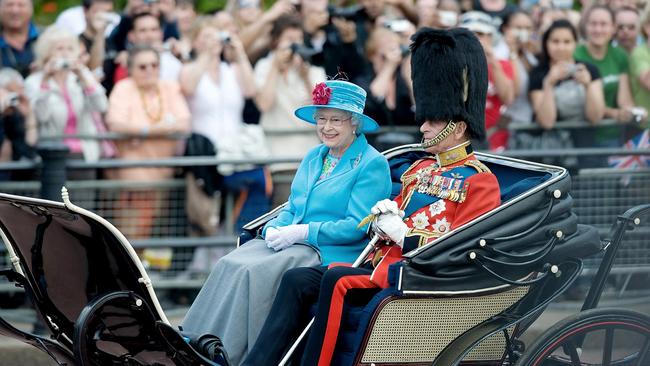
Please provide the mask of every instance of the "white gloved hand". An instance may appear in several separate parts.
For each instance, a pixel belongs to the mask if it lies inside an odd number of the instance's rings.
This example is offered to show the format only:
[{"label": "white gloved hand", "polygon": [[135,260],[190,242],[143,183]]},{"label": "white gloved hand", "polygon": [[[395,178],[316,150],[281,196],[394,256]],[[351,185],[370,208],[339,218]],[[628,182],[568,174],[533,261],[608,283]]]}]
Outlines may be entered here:
[{"label": "white gloved hand", "polygon": [[404,212],[400,210],[396,202],[389,199],[385,199],[377,202],[371,209],[371,213],[375,215],[386,214],[391,214],[398,215],[403,218]]},{"label": "white gloved hand", "polygon": [[265,236],[264,238],[268,246],[268,242],[275,240],[278,236],[279,234],[279,230],[275,227],[270,227],[266,229]]},{"label": "white gloved hand", "polygon": [[398,245],[403,248],[403,244],[404,238],[408,230],[407,225],[403,221],[400,215],[391,213],[385,213],[378,216],[375,225],[376,233],[382,237],[387,237]]},{"label": "white gloved hand", "polygon": [[307,239],[309,227],[307,224],[298,224],[296,225],[289,225],[284,227],[280,227],[278,233],[272,233],[270,238],[267,228],[267,237],[266,239],[268,247],[278,251],[285,249],[297,242]]}]

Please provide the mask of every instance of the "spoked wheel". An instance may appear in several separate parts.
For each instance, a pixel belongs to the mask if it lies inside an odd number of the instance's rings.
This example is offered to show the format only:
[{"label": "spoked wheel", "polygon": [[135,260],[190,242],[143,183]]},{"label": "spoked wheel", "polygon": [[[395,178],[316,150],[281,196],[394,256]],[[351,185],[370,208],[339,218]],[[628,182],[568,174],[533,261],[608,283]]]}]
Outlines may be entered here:
[{"label": "spoked wheel", "polygon": [[591,309],[566,318],[549,329],[543,334],[526,350],[516,366],[650,366],[650,318],[640,313],[622,309]]}]

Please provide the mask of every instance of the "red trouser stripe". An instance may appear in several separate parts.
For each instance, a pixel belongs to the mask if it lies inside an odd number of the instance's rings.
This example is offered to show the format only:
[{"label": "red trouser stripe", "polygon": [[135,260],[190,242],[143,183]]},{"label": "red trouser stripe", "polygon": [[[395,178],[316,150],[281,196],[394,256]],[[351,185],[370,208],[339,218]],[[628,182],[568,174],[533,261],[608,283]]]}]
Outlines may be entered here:
[{"label": "red trouser stripe", "polygon": [[379,287],[371,281],[369,275],[356,275],[354,276],[345,276],[339,279],[336,284],[332,295],[325,334],[320,356],[318,366],[329,366],[331,362],[335,348],[340,325],[345,295],[350,288],[374,288]]}]

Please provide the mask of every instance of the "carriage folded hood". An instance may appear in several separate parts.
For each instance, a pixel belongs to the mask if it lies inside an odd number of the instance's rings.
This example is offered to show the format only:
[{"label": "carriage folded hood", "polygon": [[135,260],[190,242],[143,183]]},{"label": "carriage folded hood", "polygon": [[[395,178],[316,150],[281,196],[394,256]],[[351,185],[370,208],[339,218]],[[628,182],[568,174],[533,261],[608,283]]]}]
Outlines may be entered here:
[{"label": "carriage folded hood", "polygon": [[[571,180],[567,171],[563,168],[478,153],[480,160],[487,164],[499,180],[502,193],[502,205],[425,246],[406,254],[407,259],[399,264],[399,268],[393,268],[393,280],[400,290],[408,292],[452,291],[468,291],[503,286],[505,282],[487,272],[485,268],[512,280],[521,279],[537,271],[541,271],[546,264],[558,264],[567,258],[581,258],[595,253],[602,249],[601,243],[596,230],[590,227],[579,227],[576,215],[572,213],[573,200],[570,194]],[[521,182],[533,183],[526,189],[521,189]],[[523,259],[526,255],[536,252],[540,255]],[[512,195],[513,188],[521,192]],[[510,196],[508,200],[503,197],[504,192]]]},{"label": "carriage folded hood", "polygon": [[85,214],[82,209],[76,212],[57,202],[0,194],[0,234],[11,255],[15,256],[11,261],[19,264],[13,268],[24,275],[34,295],[34,300],[43,317],[48,320],[50,327],[72,339],[75,322],[83,308],[93,299],[104,294],[117,291],[132,291],[143,299],[152,300],[145,285],[149,279],[139,267],[140,263],[123,243],[126,239],[113,227],[93,214]]}]

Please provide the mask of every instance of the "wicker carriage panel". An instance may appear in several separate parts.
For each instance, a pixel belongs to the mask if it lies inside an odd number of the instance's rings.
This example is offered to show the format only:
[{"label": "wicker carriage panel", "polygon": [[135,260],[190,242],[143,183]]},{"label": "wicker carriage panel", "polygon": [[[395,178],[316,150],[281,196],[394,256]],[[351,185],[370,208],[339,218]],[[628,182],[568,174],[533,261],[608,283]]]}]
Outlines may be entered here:
[{"label": "wicker carriage panel", "polygon": [[[432,361],[446,345],[470,328],[501,312],[522,298],[528,292],[528,287],[517,287],[510,290],[495,294],[475,297],[400,299],[392,301],[382,308],[374,324],[362,357],[362,363],[394,363],[398,362],[411,363]],[[505,340],[502,334],[496,334],[474,348],[466,357],[465,361],[498,360],[503,356],[505,349]]]}]

